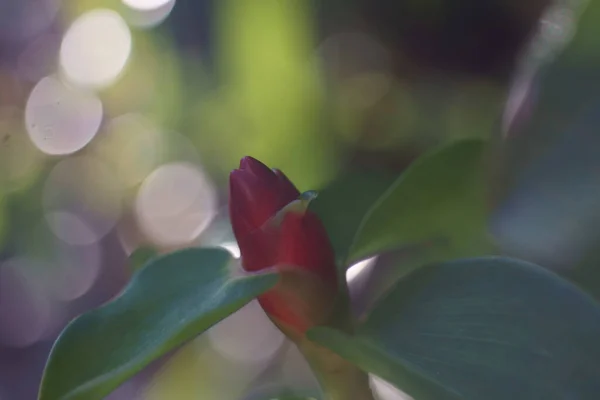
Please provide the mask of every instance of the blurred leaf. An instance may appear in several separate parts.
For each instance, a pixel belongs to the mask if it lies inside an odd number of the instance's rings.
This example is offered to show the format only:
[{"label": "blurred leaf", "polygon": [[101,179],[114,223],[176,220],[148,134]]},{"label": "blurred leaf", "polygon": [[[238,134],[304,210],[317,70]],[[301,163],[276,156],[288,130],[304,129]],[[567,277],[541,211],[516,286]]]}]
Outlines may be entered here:
[{"label": "blurred leaf", "polygon": [[521,79],[515,82],[516,97],[520,96],[528,84],[524,85],[520,80],[528,80],[534,77],[527,99],[520,107],[524,110],[523,117],[518,117],[516,127],[510,127],[510,140],[505,145],[506,160],[503,164],[508,187],[521,178],[522,170],[537,165],[536,158],[542,156],[558,137],[569,138],[572,126],[591,102],[597,100],[600,94],[600,53],[597,49],[600,36],[600,0],[595,0],[558,2],[550,10],[554,10],[542,25],[541,31],[524,58],[521,67]]},{"label": "blurred leaf", "polygon": [[408,245],[432,241],[443,241],[446,245],[448,254],[455,257],[478,255],[490,249],[485,245],[487,214],[482,164],[485,141],[474,139],[468,139],[451,143],[421,157],[409,167],[383,195],[365,216],[356,234],[350,253],[350,260],[358,260],[388,250]]},{"label": "blurred leaf", "polygon": [[133,272],[137,271],[143,267],[152,259],[153,259],[159,255],[157,251],[152,247],[148,246],[144,246],[136,249],[129,257],[129,264],[130,268]]},{"label": "blurred leaf", "polygon": [[80,316],[68,325],[54,345],[46,367],[39,396],[40,400],[78,399],[85,400],[102,399],[126,380],[141,370],[151,362],[193,338],[235,311],[274,285],[277,280],[277,275],[233,276],[231,268],[232,259],[225,250],[194,248],[180,251],[156,258],[136,275],[120,297],[100,308]]},{"label": "blurred leaf", "polygon": [[478,139],[467,139],[454,142],[421,157],[393,182],[388,177],[365,174],[348,176],[321,192],[310,206],[323,221],[331,238],[340,265],[344,268],[361,259],[389,250],[428,244],[427,251],[418,258],[420,262],[481,255],[490,251],[491,245],[487,242],[485,193],[482,158],[486,142]]},{"label": "blurred leaf", "polygon": [[370,173],[351,173],[337,180],[320,192],[316,198],[310,203],[310,209],[318,214],[330,237],[335,251],[338,267],[344,269],[348,266],[345,262],[348,256],[348,252],[361,222],[368,211],[378,199],[393,183],[395,177],[382,174]]},{"label": "blurred leaf", "polygon": [[[503,186],[499,191],[503,200],[492,217],[492,230],[498,242],[506,251],[541,263],[547,267],[560,271],[592,292],[600,293],[595,271],[597,262],[572,269],[588,253],[593,252],[600,233],[598,229],[599,216],[600,186],[597,171],[600,167],[597,149],[600,144],[597,133],[600,99],[600,53],[598,49],[600,34],[600,0],[558,2],[549,9],[538,38],[524,62],[509,101],[509,110],[516,103],[521,107],[510,128],[508,140],[503,143],[502,177],[496,180]],[[525,101],[521,103],[524,92],[528,92]]]},{"label": "blurred leaf", "polygon": [[459,399],[463,400],[548,399],[596,399],[600,389],[600,344],[600,309],[595,301],[566,281],[540,267],[517,260],[491,257],[456,261],[422,268],[401,282],[376,307],[367,320],[352,337],[329,328],[317,328],[309,332],[309,337],[365,369],[378,375],[420,400]]}]

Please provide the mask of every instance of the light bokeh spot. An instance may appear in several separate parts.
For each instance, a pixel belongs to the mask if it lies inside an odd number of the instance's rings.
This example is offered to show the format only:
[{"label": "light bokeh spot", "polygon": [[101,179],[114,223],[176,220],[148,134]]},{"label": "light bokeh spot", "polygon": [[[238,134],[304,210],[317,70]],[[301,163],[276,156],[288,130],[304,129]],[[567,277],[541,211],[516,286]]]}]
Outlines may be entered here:
[{"label": "light bokeh spot", "polygon": [[55,211],[47,213],[46,218],[49,225],[55,234],[66,243],[74,245],[90,244],[96,242],[98,239],[97,235],[92,228],[88,226],[84,220],[75,214],[65,211]]},{"label": "light bokeh spot", "polygon": [[79,16],[70,26],[63,39],[60,50],[60,64],[62,69],[69,81],[75,84],[87,87],[102,88],[112,84],[124,69],[129,58],[132,48],[132,40],[131,33],[125,21],[117,12],[106,9],[95,9]]},{"label": "light bokeh spot", "polygon": [[85,147],[93,138],[97,132],[102,119],[103,110],[101,101],[91,93],[68,87],[54,77],[45,77],[38,82],[30,94],[25,108],[25,122],[28,135],[36,147],[43,152],[50,155],[64,155],[73,153]]},{"label": "light bokeh spot", "polygon": [[348,283],[354,280],[361,274],[374,265],[377,259],[376,256],[364,260],[357,263],[348,268],[346,272],[346,277]]},{"label": "light bokeh spot", "polygon": [[53,233],[66,243],[74,245],[87,245],[97,242],[113,228],[120,216],[122,209],[122,186],[116,173],[105,164],[98,160],[88,156],[82,156],[66,159],[58,163],[51,171],[44,185],[43,198],[43,204],[46,220]]},{"label": "light bokeh spot", "polygon": [[193,164],[184,162],[177,162],[164,165],[158,168],[145,179],[137,195],[135,206],[138,223],[145,234],[157,244],[168,246],[178,246],[190,243],[210,224],[217,211],[217,201],[215,188],[205,173]]},{"label": "light bokeh spot", "polygon": [[414,400],[414,399],[391,384],[384,380],[374,375],[370,375],[370,383],[372,388],[378,396],[378,400]]},{"label": "light bokeh spot", "polygon": [[175,0],[121,0],[125,5],[129,7],[129,11],[126,15],[127,21],[133,26],[144,28],[151,28],[161,23],[169,16],[175,5]]},{"label": "light bokeh spot", "polygon": [[93,147],[96,154],[105,162],[118,171],[121,182],[127,187],[132,187],[142,182],[162,161],[164,149],[168,144],[164,137],[152,123],[141,115],[130,113],[112,119],[95,142]]},{"label": "light bokeh spot", "polygon": [[134,9],[143,10],[150,10],[159,8],[164,6],[170,3],[175,1],[171,0],[121,0],[124,4]]},{"label": "light bokeh spot", "polygon": [[284,341],[284,336],[273,324],[266,315],[256,300],[253,300],[244,307],[215,326],[208,331],[208,338],[213,348],[223,357],[237,363],[253,364],[266,362],[271,359]]},{"label": "light bokeh spot", "polygon": [[221,247],[228,251],[234,258],[240,258],[241,256],[241,252],[237,242],[233,241],[229,242],[224,242],[219,245],[219,247]]},{"label": "light bokeh spot", "polygon": [[[46,243],[52,246],[41,251],[42,257],[45,261],[44,265],[35,272],[44,283],[44,286],[52,297],[62,302],[67,302],[79,298],[88,292],[96,281],[101,267],[101,249],[99,241],[84,245],[68,243],[63,240],[52,231],[45,218],[30,234],[31,241],[38,244]],[[70,235],[76,235],[80,232],[84,235],[90,235],[89,228],[83,220],[76,215],[65,212],[58,212],[55,214],[63,214],[65,221],[61,221],[63,229],[71,229]],[[63,327],[56,327],[59,331]]]}]

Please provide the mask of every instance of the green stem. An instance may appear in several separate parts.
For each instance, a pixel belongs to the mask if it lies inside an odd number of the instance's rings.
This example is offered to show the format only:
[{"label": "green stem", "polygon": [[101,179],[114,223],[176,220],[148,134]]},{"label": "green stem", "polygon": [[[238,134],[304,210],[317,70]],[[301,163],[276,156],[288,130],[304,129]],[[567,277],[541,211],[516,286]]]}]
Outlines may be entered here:
[{"label": "green stem", "polygon": [[374,400],[375,398],[369,383],[369,378],[366,373],[331,351],[305,339],[297,342],[298,348],[304,355],[316,376],[321,386],[325,396],[325,400]]}]

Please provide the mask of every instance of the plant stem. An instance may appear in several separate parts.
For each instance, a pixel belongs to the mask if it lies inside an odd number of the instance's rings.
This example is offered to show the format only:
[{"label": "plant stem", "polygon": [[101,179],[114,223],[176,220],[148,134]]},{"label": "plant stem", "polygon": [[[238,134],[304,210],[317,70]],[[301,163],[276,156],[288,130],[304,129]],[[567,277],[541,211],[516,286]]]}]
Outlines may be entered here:
[{"label": "plant stem", "polygon": [[298,348],[304,355],[316,376],[321,386],[325,396],[325,400],[375,400],[373,393],[369,384],[369,379],[367,374],[354,365],[350,363],[331,351],[305,339],[297,342]]}]

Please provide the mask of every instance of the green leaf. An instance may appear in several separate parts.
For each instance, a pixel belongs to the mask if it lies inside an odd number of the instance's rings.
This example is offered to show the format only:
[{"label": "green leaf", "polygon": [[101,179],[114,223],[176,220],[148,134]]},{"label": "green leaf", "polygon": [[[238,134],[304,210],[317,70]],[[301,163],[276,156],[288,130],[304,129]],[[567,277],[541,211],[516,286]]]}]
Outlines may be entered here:
[{"label": "green leaf", "polygon": [[150,260],[158,256],[158,252],[153,247],[149,246],[143,246],[136,249],[129,257],[129,264],[131,271],[137,271],[147,264]]},{"label": "green leaf", "polygon": [[458,399],[464,400],[597,399],[600,387],[600,308],[596,302],[573,285],[541,267],[510,259],[490,257],[457,261],[424,267],[400,282],[378,305],[353,337],[329,328],[316,328],[308,332],[309,338],[333,350],[366,370],[381,376],[419,400],[435,400]]},{"label": "green leaf", "polygon": [[53,347],[45,370],[39,396],[39,400],[100,400],[151,362],[195,337],[273,286],[279,278],[273,274],[266,274],[246,276],[235,273],[231,267],[231,258],[225,250],[191,248],[155,258],[137,273],[121,295],[103,307],[80,316],[67,326]]},{"label": "green leaf", "polygon": [[310,202],[309,208],[319,216],[327,231],[336,255],[338,267],[344,269],[348,266],[346,260],[355,235],[364,216],[377,200],[391,185],[396,177],[382,174],[362,172],[355,172],[343,176],[319,193],[315,199]]},{"label": "green leaf", "polygon": [[310,204],[309,208],[318,214],[325,226],[332,242],[339,267],[343,270],[355,262],[382,252],[402,248],[413,249],[427,245],[427,251],[412,260],[411,265],[402,266],[403,271],[426,261],[438,261],[462,257],[489,254],[492,248],[487,237],[487,214],[482,160],[486,142],[478,139],[464,139],[449,144],[424,155],[417,160],[398,178],[392,179],[388,176],[371,173],[349,174],[325,189]]},{"label": "green leaf", "polygon": [[[523,90],[528,90],[524,104],[519,105],[521,117],[516,118],[517,123],[509,129],[509,140],[505,141],[503,152],[503,184],[505,191],[524,180],[524,169],[535,167],[544,159],[548,150],[555,146],[557,140],[572,142],[572,131],[581,118],[583,112],[596,102],[600,93],[600,53],[597,49],[600,35],[600,0],[554,2],[552,6],[553,10],[550,20],[562,15],[571,16],[559,23],[561,34],[557,35],[539,34],[529,46],[517,70],[521,70],[513,90],[515,100],[523,95]],[[539,166],[548,170],[548,179],[552,180],[555,175],[566,176],[561,167],[554,171],[553,166]],[[578,154],[564,154],[560,159],[561,164],[572,162],[571,157],[576,161]],[[595,123],[586,128],[593,132],[597,128]],[[541,194],[531,194],[535,196],[544,196],[545,192]],[[533,76],[532,83],[525,82]],[[516,103],[511,98],[508,104]],[[532,86],[527,88],[524,83]]]},{"label": "green leaf", "polygon": [[379,253],[397,248],[426,243],[436,247],[435,252],[430,248],[431,254],[436,253],[435,260],[481,255],[489,252],[491,248],[487,241],[486,225],[487,221],[487,213],[482,160],[486,142],[478,139],[468,139],[454,142],[421,157],[408,168],[380,198],[365,216],[356,234],[350,253],[350,260],[355,261]]}]

